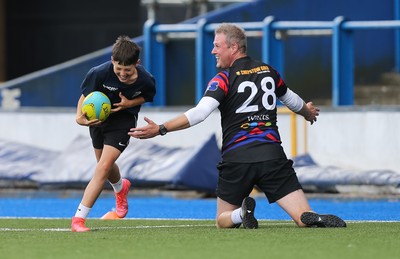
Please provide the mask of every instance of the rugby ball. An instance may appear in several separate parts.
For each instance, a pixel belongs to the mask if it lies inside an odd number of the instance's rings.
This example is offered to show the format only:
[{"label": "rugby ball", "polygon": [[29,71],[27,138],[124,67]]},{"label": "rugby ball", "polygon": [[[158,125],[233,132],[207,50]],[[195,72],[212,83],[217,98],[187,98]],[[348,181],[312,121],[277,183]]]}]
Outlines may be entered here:
[{"label": "rugby ball", "polygon": [[88,120],[98,119],[101,121],[105,121],[108,117],[110,115],[111,109],[111,103],[108,97],[103,93],[99,91],[94,91],[86,96],[82,104],[82,112],[86,112],[86,116]]}]

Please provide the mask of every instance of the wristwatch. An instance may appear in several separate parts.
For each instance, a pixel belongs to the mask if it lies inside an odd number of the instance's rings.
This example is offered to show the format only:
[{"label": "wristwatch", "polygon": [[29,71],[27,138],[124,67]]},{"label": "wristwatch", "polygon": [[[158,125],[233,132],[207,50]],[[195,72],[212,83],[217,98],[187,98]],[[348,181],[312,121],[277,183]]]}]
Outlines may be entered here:
[{"label": "wristwatch", "polygon": [[167,134],[168,131],[167,131],[166,127],[162,124],[160,125],[159,126],[159,134],[162,136],[166,134]]}]

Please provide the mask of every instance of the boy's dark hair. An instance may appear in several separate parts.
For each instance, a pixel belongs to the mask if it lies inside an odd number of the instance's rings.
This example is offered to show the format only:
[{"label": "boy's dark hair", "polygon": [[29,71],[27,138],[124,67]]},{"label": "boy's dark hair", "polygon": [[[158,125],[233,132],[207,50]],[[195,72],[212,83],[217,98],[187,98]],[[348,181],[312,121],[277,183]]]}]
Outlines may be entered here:
[{"label": "boy's dark hair", "polygon": [[139,58],[140,52],[140,47],[129,38],[128,36],[122,35],[123,36],[119,36],[113,46],[112,51],[112,59],[118,63],[120,65],[127,66],[131,65],[136,64]]}]

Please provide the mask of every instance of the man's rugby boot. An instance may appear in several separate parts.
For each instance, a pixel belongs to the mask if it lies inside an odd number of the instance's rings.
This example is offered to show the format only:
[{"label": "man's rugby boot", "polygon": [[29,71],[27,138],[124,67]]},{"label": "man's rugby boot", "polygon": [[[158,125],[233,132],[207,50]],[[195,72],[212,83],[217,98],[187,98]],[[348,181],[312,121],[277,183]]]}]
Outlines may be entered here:
[{"label": "man's rugby boot", "polygon": [[241,215],[243,227],[247,229],[257,229],[258,227],[258,222],[256,218],[254,216],[254,212],[256,204],[255,200],[254,199],[250,197],[245,197],[242,203],[241,210]]},{"label": "man's rugby boot", "polygon": [[346,227],[346,223],[340,218],[338,216],[326,214],[318,214],[314,212],[304,212],[301,216],[300,221],[301,219],[301,222],[310,227],[334,228],[337,227]]}]

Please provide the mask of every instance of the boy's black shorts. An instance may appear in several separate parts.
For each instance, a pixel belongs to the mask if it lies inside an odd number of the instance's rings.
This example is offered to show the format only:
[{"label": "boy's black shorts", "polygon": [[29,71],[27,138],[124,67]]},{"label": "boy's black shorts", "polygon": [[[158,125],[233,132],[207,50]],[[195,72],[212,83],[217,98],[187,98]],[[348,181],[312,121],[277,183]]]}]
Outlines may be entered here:
[{"label": "boy's black shorts", "polygon": [[223,200],[231,204],[241,206],[242,200],[250,194],[255,185],[262,191],[264,192],[270,204],[273,203],[292,192],[303,188],[299,182],[293,167],[293,161],[289,159],[283,158],[274,160],[254,163],[242,163],[222,162],[218,165],[219,173],[217,192],[217,196]]},{"label": "boy's black shorts", "polygon": [[121,154],[129,144],[130,137],[128,133],[131,128],[136,127],[137,120],[137,116],[127,111],[120,111],[110,115],[107,120],[103,122],[100,126],[93,126],[89,127],[90,135],[92,139],[92,144],[95,149],[103,149],[104,145],[112,146],[121,151]]}]

